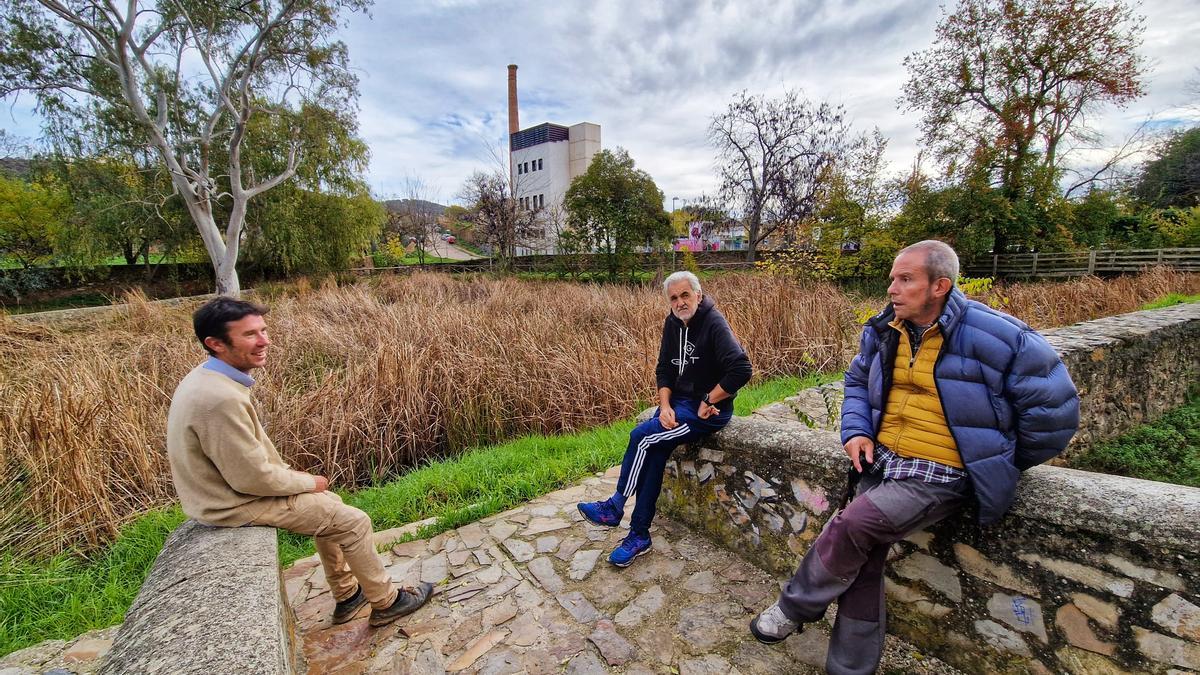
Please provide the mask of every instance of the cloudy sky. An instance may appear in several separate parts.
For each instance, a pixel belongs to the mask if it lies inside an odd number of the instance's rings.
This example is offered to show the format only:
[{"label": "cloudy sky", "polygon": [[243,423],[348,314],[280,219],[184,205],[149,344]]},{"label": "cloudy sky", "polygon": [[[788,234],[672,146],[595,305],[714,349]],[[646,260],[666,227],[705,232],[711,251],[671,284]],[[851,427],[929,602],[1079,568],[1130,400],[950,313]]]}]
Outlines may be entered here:
[{"label": "cloudy sky", "polygon": [[[929,47],[941,10],[931,0],[702,0],[638,0],[498,2],[469,0],[383,0],[368,16],[350,16],[344,36],[361,79],[360,124],[372,153],[369,183],[380,197],[404,196],[406,179],[419,178],[434,201],[454,203],[464,178],[475,169],[495,166],[489,149],[505,147],[507,124],[507,63],[518,63],[521,128],[548,121],[568,125],[585,121],[601,124],[603,147],[625,146],[640,167],[648,171],[670,201],[714,191],[713,154],[706,141],[706,123],[740,90],[774,95],[789,87],[802,90],[807,97],[845,105],[857,129],[879,128],[890,141],[888,158],[897,171],[911,165],[917,150],[919,114],[899,112],[896,100],[907,74],[901,63],[906,54]],[[1088,121],[1115,144],[1147,118],[1167,126],[1200,119],[1200,96],[1189,97],[1185,85],[1200,65],[1200,3],[1190,0],[1146,0],[1139,9],[1147,20],[1142,53],[1147,57],[1146,96],[1123,110],[1109,107]],[[21,103],[0,118],[0,126],[24,136],[36,135],[37,121]]]}]

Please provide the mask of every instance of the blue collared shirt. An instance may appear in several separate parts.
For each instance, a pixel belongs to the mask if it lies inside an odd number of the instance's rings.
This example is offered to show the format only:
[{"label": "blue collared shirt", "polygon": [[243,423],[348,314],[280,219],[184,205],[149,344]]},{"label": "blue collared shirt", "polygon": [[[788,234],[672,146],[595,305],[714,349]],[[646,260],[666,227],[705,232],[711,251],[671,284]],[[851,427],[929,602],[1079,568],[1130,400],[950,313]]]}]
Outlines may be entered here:
[{"label": "blue collared shirt", "polygon": [[207,361],[203,364],[204,368],[223,374],[246,387],[249,388],[255,384],[255,380],[248,374],[230,365],[214,356],[210,356]]}]

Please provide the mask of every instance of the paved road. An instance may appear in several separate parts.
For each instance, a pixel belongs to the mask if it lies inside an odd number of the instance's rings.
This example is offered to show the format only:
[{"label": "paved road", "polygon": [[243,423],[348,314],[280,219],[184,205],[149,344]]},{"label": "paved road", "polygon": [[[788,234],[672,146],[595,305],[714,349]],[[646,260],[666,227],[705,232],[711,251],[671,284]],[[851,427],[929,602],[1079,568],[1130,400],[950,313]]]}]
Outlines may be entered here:
[{"label": "paved road", "polygon": [[427,251],[428,254],[439,257],[456,260],[471,260],[480,257],[473,253],[457,246],[449,244],[438,237],[434,237]]}]

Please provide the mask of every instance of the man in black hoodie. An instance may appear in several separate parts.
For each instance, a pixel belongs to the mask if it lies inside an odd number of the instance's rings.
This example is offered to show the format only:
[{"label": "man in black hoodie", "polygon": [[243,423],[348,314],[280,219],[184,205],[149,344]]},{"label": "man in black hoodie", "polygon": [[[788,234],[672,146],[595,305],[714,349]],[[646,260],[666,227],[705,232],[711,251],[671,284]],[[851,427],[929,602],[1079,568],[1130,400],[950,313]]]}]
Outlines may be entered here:
[{"label": "man in black hoodie", "polygon": [[615,494],[607,500],[577,504],[580,511],[590,522],[615,528],[621,522],[627,497],[637,494],[629,534],[609,556],[609,562],[620,567],[626,567],[652,547],[649,531],[668,458],[677,445],[691,442],[724,427],[732,416],[734,395],[752,376],[751,364],[724,317],[715,307],[713,301],[702,293],[699,280],[693,273],[682,271],[668,276],[663,287],[671,310],[665,321],[656,370],[656,382],[659,406],[654,416],[636,427],[631,434]]}]

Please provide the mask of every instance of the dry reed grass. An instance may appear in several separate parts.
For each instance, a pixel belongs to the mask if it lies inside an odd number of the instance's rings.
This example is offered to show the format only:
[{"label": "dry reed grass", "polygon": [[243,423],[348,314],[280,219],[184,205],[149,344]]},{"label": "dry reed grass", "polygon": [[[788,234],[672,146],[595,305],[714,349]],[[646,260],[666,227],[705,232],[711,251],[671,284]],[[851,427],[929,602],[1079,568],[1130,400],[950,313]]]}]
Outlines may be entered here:
[{"label": "dry reed grass", "polygon": [[[301,282],[268,301],[274,343],[269,367],[259,374],[256,396],[280,452],[297,468],[323,473],[342,485],[380,480],[405,468],[476,444],[528,434],[572,431],[626,417],[652,396],[654,362],[665,309],[658,287],[625,287],[420,274],[409,277],[384,277],[342,287]],[[191,305],[165,307],[134,294],[119,312],[60,327],[0,320],[0,547],[27,555],[44,555],[70,548],[85,551],[104,544],[130,517],[174,499],[163,446],[166,412],[174,386],[205,355],[190,332]],[[862,308],[832,285],[805,285],[772,276],[737,274],[715,278],[705,285],[748,350],[759,377],[842,369],[856,346],[856,316]],[[1062,284],[1005,286],[994,291],[1015,314],[1039,327],[1136,309],[1143,302],[1171,291],[1200,292],[1200,276],[1158,271],[1113,282],[1086,280]]]},{"label": "dry reed grass", "polygon": [[[297,284],[292,292],[272,300],[268,320],[274,339],[270,366],[261,373],[255,393],[277,446],[292,465],[329,475],[343,485],[383,478],[409,466],[477,444],[527,434],[573,431],[627,417],[652,395],[654,361],[665,308],[657,289],[417,274],[409,278],[384,278],[349,286]],[[189,331],[192,306],[164,307],[133,295],[124,309],[105,318],[60,328],[0,319],[0,377],[6,393],[0,407],[0,481],[9,488],[0,497],[0,547],[49,554],[67,547],[92,548],[108,540],[128,517],[173,499],[163,445],[166,410],[175,384],[205,356]],[[804,288],[783,280],[734,276],[714,280],[708,288],[748,348],[761,376],[842,367],[854,325],[847,302],[834,287]]]},{"label": "dry reed grass", "polygon": [[1200,274],[1183,273],[1167,267],[1153,267],[1139,274],[1106,279],[1087,277],[1058,282],[1002,284],[997,286],[981,300],[1016,316],[1038,329],[1068,325],[1097,318],[1135,311],[1151,301],[1174,292],[1189,295],[1200,293]]}]

